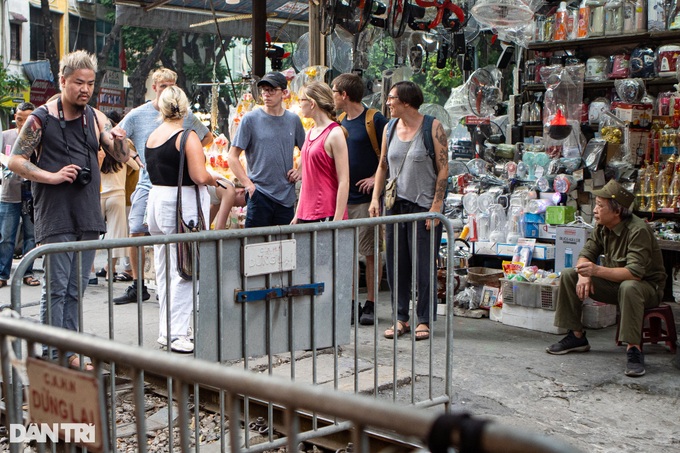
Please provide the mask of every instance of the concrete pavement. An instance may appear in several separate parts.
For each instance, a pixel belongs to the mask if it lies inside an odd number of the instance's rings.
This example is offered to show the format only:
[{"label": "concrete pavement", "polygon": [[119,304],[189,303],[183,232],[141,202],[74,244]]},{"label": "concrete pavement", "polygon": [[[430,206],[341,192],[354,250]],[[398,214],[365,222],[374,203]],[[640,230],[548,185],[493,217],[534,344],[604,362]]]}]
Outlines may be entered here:
[{"label": "concrete pavement", "polygon": [[[562,336],[507,326],[487,319],[474,319],[455,317],[454,324],[453,375],[454,381],[454,407],[522,429],[542,432],[565,440],[585,451],[598,452],[672,452],[680,450],[680,404],[680,370],[673,366],[674,356],[661,345],[645,345],[645,354],[647,374],[640,378],[629,378],[623,374],[625,363],[625,347],[615,345],[615,326],[587,332],[592,349],[589,353],[554,356],[545,353],[545,347]],[[111,325],[115,341],[136,344],[141,328],[144,347],[157,348],[158,306],[152,291],[152,298],[138,307],[137,303],[112,307],[113,317],[109,316],[107,284],[100,279],[100,285],[87,288],[83,309],[85,332],[107,337]],[[357,339],[362,349],[372,347],[376,328],[378,333],[380,351],[387,351],[392,342],[382,338],[382,331],[390,325],[389,293],[381,293],[377,327],[360,326]],[[24,316],[38,318],[40,289],[23,286],[22,300]],[[416,355],[417,376],[422,377],[429,375],[429,363],[422,363]],[[432,367],[434,377],[443,377],[444,360],[433,360]],[[123,292],[128,283],[114,283],[111,289],[114,298]],[[434,348],[444,351],[444,339],[437,336],[436,331],[432,340]],[[9,288],[1,288],[0,301],[9,304]],[[411,342],[403,338],[398,341],[400,350],[408,352]],[[680,305],[673,304],[676,319],[680,319]],[[306,368],[301,363],[296,366],[299,374]],[[276,372],[285,375],[285,368]],[[141,312],[141,322],[136,322]]]}]

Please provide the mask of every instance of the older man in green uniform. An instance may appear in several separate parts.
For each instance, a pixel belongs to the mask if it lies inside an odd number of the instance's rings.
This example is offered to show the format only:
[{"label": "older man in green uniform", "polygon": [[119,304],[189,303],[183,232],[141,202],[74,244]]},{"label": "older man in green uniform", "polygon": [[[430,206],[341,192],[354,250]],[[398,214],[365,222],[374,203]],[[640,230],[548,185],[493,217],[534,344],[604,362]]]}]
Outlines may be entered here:
[{"label": "older man in green uniform", "polygon": [[618,305],[620,313],[620,327],[619,340],[628,344],[625,374],[632,377],[642,376],[645,372],[643,355],[640,346],[644,309],[658,306],[662,298],[666,279],[662,255],[657,241],[650,227],[642,220],[630,212],[635,196],[613,179],[601,189],[592,191],[596,198],[594,215],[597,225],[587,241],[579,256],[575,268],[564,270],[561,276],[554,326],[570,329],[568,335],[560,341],[547,348],[549,354],[565,354],[569,352],[585,352],[590,349],[581,320],[583,301],[588,296],[605,303]]}]

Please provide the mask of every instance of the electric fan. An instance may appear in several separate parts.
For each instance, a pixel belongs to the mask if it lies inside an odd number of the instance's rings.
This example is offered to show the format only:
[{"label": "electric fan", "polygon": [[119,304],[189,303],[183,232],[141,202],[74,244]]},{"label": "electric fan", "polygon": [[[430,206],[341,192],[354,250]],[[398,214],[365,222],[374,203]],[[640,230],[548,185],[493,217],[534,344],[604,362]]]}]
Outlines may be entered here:
[{"label": "electric fan", "polygon": [[[292,54],[292,63],[295,69],[299,72],[310,65],[309,58],[309,51],[310,39],[309,32],[305,32],[297,41]],[[335,39],[329,41],[326,51],[328,64],[332,66],[336,58],[337,53]]]},{"label": "electric fan", "polygon": [[466,86],[467,100],[470,111],[476,116],[481,117],[487,117],[494,113],[496,108],[500,103],[502,98],[500,89],[492,74],[486,69],[480,68],[473,72],[465,84]]},{"label": "electric fan", "polygon": [[335,25],[344,29],[354,35],[364,30],[369,23],[374,12],[374,0],[338,0],[335,10]]},{"label": "electric fan", "polygon": [[529,23],[532,19],[534,14],[530,7],[522,0],[481,0],[472,7],[471,12],[472,16],[481,24],[496,28],[503,28],[520,26]]}]

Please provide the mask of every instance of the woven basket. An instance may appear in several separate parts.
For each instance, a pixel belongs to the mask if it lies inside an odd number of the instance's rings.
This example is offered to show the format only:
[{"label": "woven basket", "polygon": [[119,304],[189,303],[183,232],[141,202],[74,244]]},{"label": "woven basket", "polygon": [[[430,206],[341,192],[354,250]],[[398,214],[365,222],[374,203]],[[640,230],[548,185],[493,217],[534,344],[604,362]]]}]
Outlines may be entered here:
[{"label": "woven basket", "polygon": [[499,279],[504,277],[503,271],[495,268],[477,267],[470,267],[468,270],[467,280],[471,285],[480,286],[491,286],[500,288],[501,284]]}]

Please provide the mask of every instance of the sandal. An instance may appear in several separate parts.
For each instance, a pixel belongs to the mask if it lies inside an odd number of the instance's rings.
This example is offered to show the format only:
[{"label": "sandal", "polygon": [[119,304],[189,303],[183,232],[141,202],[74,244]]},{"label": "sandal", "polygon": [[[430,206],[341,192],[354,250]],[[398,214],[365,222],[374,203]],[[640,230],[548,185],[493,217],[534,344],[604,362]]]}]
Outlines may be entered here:
[{"label": "sandal", "polygon": [[[410,332],[410,327],[408,323],[409,322],[397,321],[397,328],[396,332],[397,338],[405,334]],[[384,332],[384,337],[388,339],[393,339],[395,332],[394,325]]]},{"label": "sandal", "polygon": [[420,323],[417,327],[415,331],[415,337],[416,341],[429,339],[430,335],[430,330],[428,325],[424,323]]},{"label": "sandal", "polygon": [[25,276],[23,279],[23,283],[28,286],[38,286],[40,285],[40,281],[32,276]]},{"label": "sandal", "polygon": [[[68,360],[68,366],[73,369],[80,370],[80,359],[78,354],[73,354]],[[94,371],[94,367],[92,363],[88,360],[86,360],[84,365],[82,371]]]},{"label": "sandal", "polygon": [[133,280],[132,276],[126,272],[121,272],[114,275],[114,281],[119,282],[128,282]]}]

